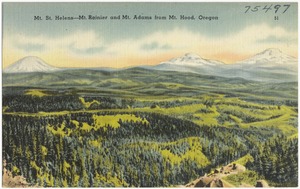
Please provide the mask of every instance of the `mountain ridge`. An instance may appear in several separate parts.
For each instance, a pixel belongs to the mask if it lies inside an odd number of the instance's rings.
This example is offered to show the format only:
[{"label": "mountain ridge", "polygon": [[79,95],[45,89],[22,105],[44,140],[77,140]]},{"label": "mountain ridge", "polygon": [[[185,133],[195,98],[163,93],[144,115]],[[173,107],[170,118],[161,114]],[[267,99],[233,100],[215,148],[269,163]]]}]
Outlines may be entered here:
[{"label": "mountain ridge", "polygon": [[[187,58],[186,59],[187,55],[166,61],[154,66],[148,68],[150,69],[170,71],[189,72],[202,74],[219,76],[224,77],[240,77],[248,80],[263,81],[273,82],[290,81],[297,81],[298,76],[297,69],[297,59],[289,55],[282,53],[281,50],[273,48],[269,48],[246,59],[237,62],[233,64],[225,64],[219,61],[211,60],[204,59],[199,56],[192,55],[195,59]],[[194,61],[192,63],[186,60]]]},{"label": "mountain ridge", "polygon": [[272,66],[280,64],[288,64],[295,65],[295,62],[298,60],[294,57],[281,52],[283,51],[274,48],[270,48],[254,55],[247,59],[245,59],[241,61],[236,62],[235,64],[260,64],[273,63],[269,66]]},{"label": "mountain ridge", "polygon": [[201,65],[209,65],[211,66],[222,65],[225,63],[215,60],[213,60],[205,59],[201,57],[197,54],[193,53],[186,53],[185,55],[180,57],[174,58],[171,59],[165,62],[159,63],[162,64],[167,64],[188,65],[196,65],[194,66]]},{"label": "mountain ridge", "polygon": [[50,72],[59,70],[59,68],[52,66],[46,63],[45,61],[40,58],[36,56],[27,56],[17,61],[2,71],[5,73],[20,73],[37,72]]},{"label": "mountain ridge", "polygon": [[[170,59],[153,66],[132,66],[135,67],[141,67],[149,70],[170,71],[194,73],[231,78],[238,77],[249,80],[273,82],[284,82],[297,81],[298,76],[297,67],[298,67],[296,58],[281,52],[281,50],[273,48],[269,48],[246,59],[239,61],[234,64],[226,64],[220,61],[207,59],[203,58],[197,54],[193,53],[187,53],[182,56]],[[27,57],[24,57],[8,67],[2,72],[7,73],[13,73],[46,72],[50,72],[62,70],[74,70],[73,68],[58,68],[48,64],[38,57],[31,56]],[[111,69],[99,67],[97,68],[76,68],[75,70],[84,69],[91,69],[113,71],[120,71],[127,68]]]}]

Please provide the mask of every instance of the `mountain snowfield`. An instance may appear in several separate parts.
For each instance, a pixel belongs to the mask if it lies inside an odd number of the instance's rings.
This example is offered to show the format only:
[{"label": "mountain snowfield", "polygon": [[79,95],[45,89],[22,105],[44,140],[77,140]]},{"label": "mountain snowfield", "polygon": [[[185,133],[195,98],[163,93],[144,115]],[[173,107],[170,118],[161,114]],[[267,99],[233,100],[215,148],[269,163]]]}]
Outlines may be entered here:
[{"label": "mountain snowfield", "polygon": [[261,66],[259,67],[265,66],[269,67],[276,66],[280,65],[289,67],[290,66],[297,66],[297,59],[294,57],[287,55],[283,53],[278,49],[266,49],[266,50],[262,52],[257,54],[250,58],[242,61],[237,62],[236,64],[249,64],[247,65],[253,64],[251,65],[257,64],[257,66]]},{"label": "mountain snowfield", "polygon": [[148,69],[151,69],[165,71],[170,71],[189,72],[202,74],[209,75],[219,75],[219,73],[221,68],[226,65],[222,62],[214,60],[211,60],[205,59],[196,54],[188,53],[181,57],[175,58],[174,58],[151,67],[148,67]]},{"label": "mountain snowfield", "polygon": [[[247,59],[240,61],[230,65],[245,65],[267,66],[269,67],[281,65],[284,66],[297,66],[297,59],[294,57],[287,55],[283,53],[278,49],[267,49],[262,52],[255,55]],[[227,65],[220,61],[204,59],[199,56],[195,54],[188,53],[181,57],[175,58],[174,58],[165,62],[160,63],[158,66],[169,64],[170,65],[174,65],[195,66],[225,66]]]},{"label": "mountain snowfield", "polygon": [[267,49],[262,52],[255,55],[249,58],[227,66],[222,70],[221,76],[228,77],[241,77],[245,79],[251,80],[271,82],[293,82],[298,80],[298,60],[294,57],[287,55],[283,53],[278,49]]},{"label": "mountain snowfield", "polygon": [[43,61],[41,58],[33,56],[27,56],[29,57],[25,57],[15,62],[15,63],[3,70],[4,73],[20,73],[37,72],[51,72],[59,70],[58,68],[51,66]]},{"label": "mountain snowfield", "polygon": [[181,57],[175,58],[174,58],[166,62],[162,62],[161,64],[169,64],[176,65],[193,66],[199,66],[203,65],[212,66],[216,66],[224,64],[225,63],[213,60],[204,59],[199,56],[200,55],[189,53],[188,53]]},{"label": "mountain snowfield", "polygon": [[225,64],[219,61],[211,60],[204,59],[197,55],[191,54],[190,53],[178,58],[174,58],[170,60],[159,64],[150,68],[150,69],[171,71],[190,72],[208,75],[212,75],[226,77],[240,77],[248,80],[263,81],[279,82],[284,81],[297,81],[298,61],[295,57],[290,56],[283,53],[278,49],[267,49],[247,59],[237,62],[233,64]]},{"label": "mountain snowfield", "polygon": [[[234,64],[226,64],[220,61],[205,59],[196,54],[188,53],[181,57],[173,58],[169,60],[153,66],[140,66],[140,67],[151,70],[172,71],[187,72],[225,77],[240,77],[249,80],[261,81],[282,82],[297,81],[298,75],[298,60],[294,57],[284,54],[278,49],[267,49],[245,60],[239,61]],[[40,72],[54,72],[62,69],[51,66],[46,63],[41,59],[33,56],[29,56],[19,60],[10,66],[4,69],[4,73],[17,73]],[[96,68],[102,71],[103,68]]]}]

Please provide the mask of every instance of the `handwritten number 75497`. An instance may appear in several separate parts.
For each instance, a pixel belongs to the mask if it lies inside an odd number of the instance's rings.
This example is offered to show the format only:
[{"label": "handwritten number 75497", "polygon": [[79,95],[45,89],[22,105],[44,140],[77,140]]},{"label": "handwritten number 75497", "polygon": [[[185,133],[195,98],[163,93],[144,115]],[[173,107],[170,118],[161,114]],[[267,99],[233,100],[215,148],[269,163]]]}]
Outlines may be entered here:
[{"label": "handwritten number 75497", "polygon": [[258,6],[245,6],[246,10],[245,13],[252,12],[264,11],[266,13],[269,11],[274,10],[275,13],[279,12],[277,11],[282,11],[282,13],[285,13],[290,7],[290,5],[289,4],[283,5],[276,5],[270,4],[272,5]]}]

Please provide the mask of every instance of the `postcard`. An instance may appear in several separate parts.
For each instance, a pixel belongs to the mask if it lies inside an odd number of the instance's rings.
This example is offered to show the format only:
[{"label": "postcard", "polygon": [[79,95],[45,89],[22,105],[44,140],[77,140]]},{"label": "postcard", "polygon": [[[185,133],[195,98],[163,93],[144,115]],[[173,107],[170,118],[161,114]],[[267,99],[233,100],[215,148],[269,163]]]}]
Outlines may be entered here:
[{"label": "postcard", "polygon": [[298,2],[88,2],[3,2],[2,7],[2,155],[2,187],[81,187],[249,187],[298,187]]}]

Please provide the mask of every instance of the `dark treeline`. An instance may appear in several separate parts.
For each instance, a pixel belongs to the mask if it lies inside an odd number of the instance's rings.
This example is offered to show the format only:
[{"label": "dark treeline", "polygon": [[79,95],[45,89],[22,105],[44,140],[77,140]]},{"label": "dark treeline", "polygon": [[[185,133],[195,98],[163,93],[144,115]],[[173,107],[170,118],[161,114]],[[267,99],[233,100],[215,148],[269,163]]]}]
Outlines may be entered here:
[{"label": "dark treeline", "polygon": [[[3,157],[8,163],[8,168],[15,174],[21,174],[31,183],[37,183],[42,186],[74,186],[87,187],[92,186],[96,187],[101,186],[149,186],[169,186],[187,183],[201,175],[208,172],[212,168],[227,164],[250,152],[255,161],[247,166],[266,178],[276,183],[283,183],[288,182],[297,184],[297,177],[293,173],[297,172],[297,142],[272,136],[273,132],[262,132],[253,128],[249,129],[199,126],[190,121],[178,119],[161,114],[136,112],[135,115],[149,122],[119,120],[120,128],[114,128],[109,125],[102,127],[96,127],[93,118],[93,114],[87,113],[77,113],[66,115],[62,115],[38,117],[11,115],[3,115]],[[209,159],[210,164],[206,166],[200,166],[192,159],[184,159],[178,164],[172,164],[172,160],[166,160],[159,150],[167,149],[179,156],[187,152],[192,146],[186,142],[182,143],[175,142],[189,137],[195,137],[200,139],[203,154]],[[266,162],[273,162],[271,166],[274,174],[270,175],[266,170]],[[88,133],[82,129],[84,122],[93,127]],[[102,112],[97,115],[114,115],[114,112]],[[54,134],[51,129],[57,130],[64,128],[59,134]],[[79,126],[74,125],[74,120],[79,121]],[[282,172],[289,173],[282,178]],[[155,149],[152,144],[157,144]],[[291,163],[290,167],[285,165]]]},{"label": "dark treeline", "polygon": [[125,98],[116,98],[96,96],[83,96],[85,102],[99,102],[97,103],[92,103],[87,109],[84,105],[80,100],[79,95],[75,94],[53,95],[45,96],[41,97],[28,95],[18,94],[13,95],[3,95],[3,107],[9,107],[5,110],[8,112],[25,112],[34,113],[41,112],[67,111],[71,111],[89,109],[89,110],[106,109],[121,109],[143,107],[155,107],[157,106],[165,108],[175,107],[179,106],[188,105],[195,103],[195,101],[187,101],[185,100],[181,101],[177,100],[173,101],[162,101],[154,103],[150,101],[145,101],[141,102],[133,98],[123,99]]},{"label": "dark treeline", "polygon": [[[36,113],[41,111],[46,112],[65,111],[63,110],[71,111],[80,110],[84,110],[85,108],[83,104],[80,100],[78,95],[55,95],[39,97],[35,96],[27,95],[3,95],[3,107],[8,107],[7,112],[23,112]],[[95,103],[91,104],[91,106],[87,109],[109,109],[124,108],[130,104],[130,100],[119,100],[108,97],[84,97],[85,101],[87,102],[91,101],[96,100],[100,102],[99,104]]]},{"label": "dark treeline", "polygon": [[42,98],[34,96],[26,95],[6,95],[8,96],[3,96],[3,107],[7,106],[8,107],[7,111],[12,112],[24,112],[35,113],[41,111],[48,112],[53,111],[74,110],[79,110],[83,108],[83,106],[78,97],[79,96],[73,95],[69,95],[49,96],[45,96]]}]

